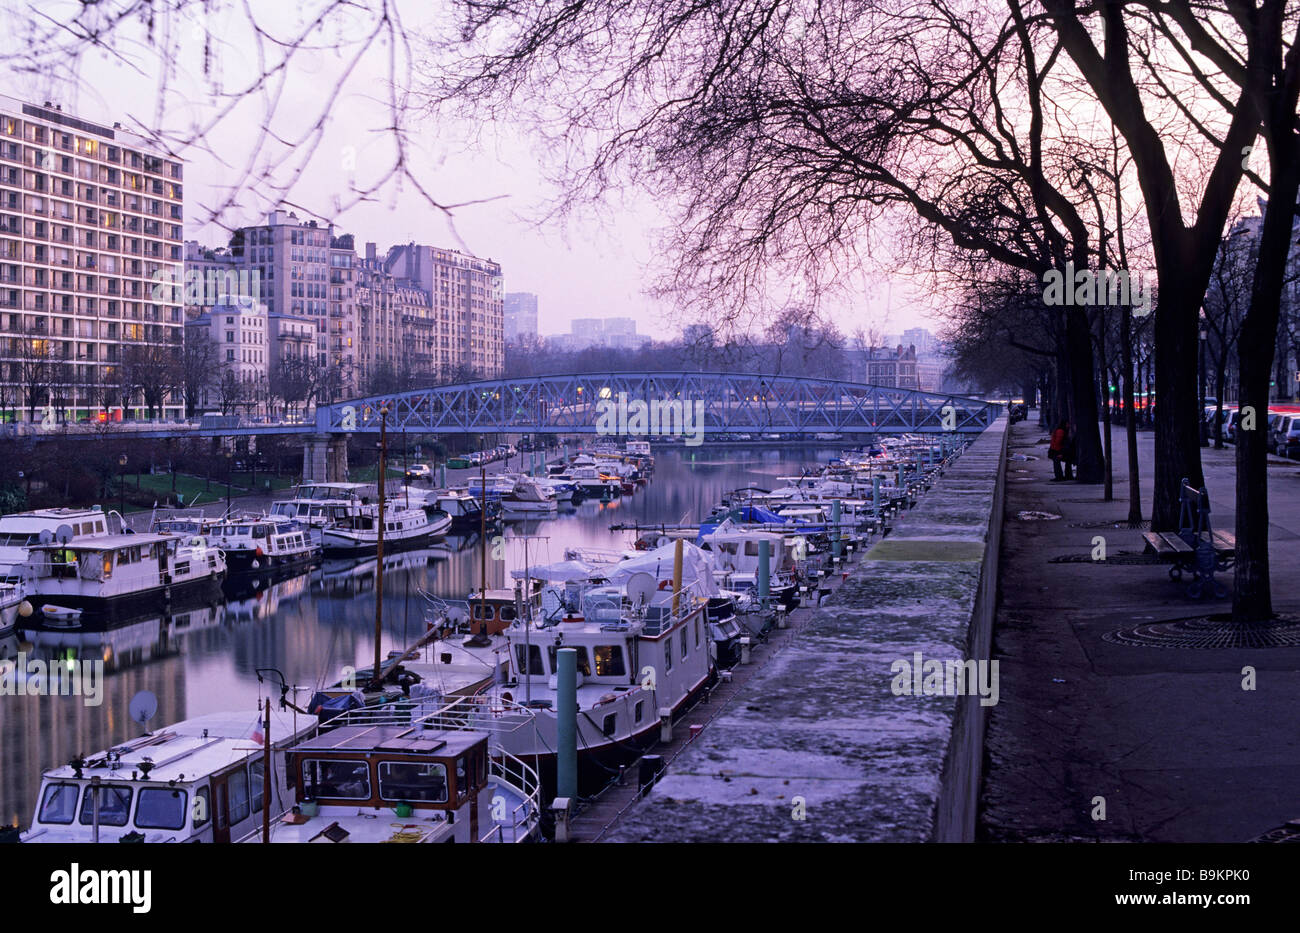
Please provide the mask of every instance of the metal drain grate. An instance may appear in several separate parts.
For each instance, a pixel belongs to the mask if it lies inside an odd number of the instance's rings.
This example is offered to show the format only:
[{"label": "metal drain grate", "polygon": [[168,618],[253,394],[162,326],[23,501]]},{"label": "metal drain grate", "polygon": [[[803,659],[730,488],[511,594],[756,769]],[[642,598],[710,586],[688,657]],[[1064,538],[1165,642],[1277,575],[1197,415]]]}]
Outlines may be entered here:
[{"label": "metal drain grate", "polygon": [[1251,623],[1237,623],[1213,616],[1149,623],[1129,629],[1108,633],[1102,636],[1104,641],[1113,644],[1136,647],[1195,649],[1222,649],[1300,647],[1300,620],[1287,616],[1268,621]]},{"label": "metal drain grate", "polygon": [[1254,843],[1300,843],[1300,825],[1286,824],[1265,833],[1250,841]]},{"label": "metal drain grate", "polygon": [[1076,528],[1095,529],[1107,528],[1137,530],[1149,530],[1151,526],[1150,520],[1142,520],[1133,524],[1125,520],[1115,520],[1113,521],[1093,521],[1070,523],[1068,527]]},{"label": "metal drain grate", "polygon": [[1090,553],[1064,555],[1050,558],[1048,563],[1095,563],[1099,565],[1111,564],[1118,565],[1156,565],[1164,562],[1159,555],[1133,552],[1120,552],[1112,554],[1108,554],[1105,560],[1093,560]]}]

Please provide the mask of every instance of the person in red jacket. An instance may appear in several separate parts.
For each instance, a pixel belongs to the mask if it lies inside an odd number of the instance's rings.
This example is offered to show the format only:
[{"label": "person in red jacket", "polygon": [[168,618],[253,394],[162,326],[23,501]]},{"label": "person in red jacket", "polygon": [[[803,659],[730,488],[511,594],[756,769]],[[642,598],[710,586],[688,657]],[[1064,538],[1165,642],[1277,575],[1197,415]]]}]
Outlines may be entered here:
[{"label": "person in red jacket", "polygon": [[[1054,477],[1052,481],[1073,480],[1072,463],[1068,456],[1069,424],[1067,419],[1063,419],[1053,433],[1049,447],[1049,458],[1053,461]],[[1064,476],[1062,469],[1064,465]]]}]

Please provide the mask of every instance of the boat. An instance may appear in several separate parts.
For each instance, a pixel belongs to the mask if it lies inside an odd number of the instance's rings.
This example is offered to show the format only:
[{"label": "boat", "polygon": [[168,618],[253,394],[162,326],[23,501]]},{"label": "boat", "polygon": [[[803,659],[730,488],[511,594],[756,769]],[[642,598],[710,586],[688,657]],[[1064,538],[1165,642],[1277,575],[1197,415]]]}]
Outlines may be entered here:
[{"label": "boat", "polygon": [[[0,583],[0,638],[14,631],[23,605],[25,601],[25,593],[21,583]],[[27,604],[27,612],[31,613],[31,605]]]},{"label": "boat", "polygon": [[231,842],[260,832],[266,807],[274,817],[290,806],[290,789],[285,779],[284,750],[316,733],[317,718],[308,714],[270,711],[272,767],[271,794],[265,797],[263,712],[217,713],[187,719],[44,772],[31,827],[19,837],[24,843],[155,842]]},{"label": "boat", "polygon": [[546,516],[558,510],[556,499],[549,489],[544,487],[531,477],[521,476],[514,480],[514,484],[510,492],[502,495],[500,501],[506,517],[537,516]]},{"label": "boat", "polygon": [[[369,555],[377,552],[380,538],[380,506],[367,504],[322,530],[322,545],[325,556],[330,557]],[[451,517],[439,512],[433,517],[423,509],[390,506],[383,510],[383,548],[388,551],[420,547],[432,538],[444,534],[451,526]]]},{"label": "boat", "polygon": [[197,510],[184,511],[172,509],[160,509],[155,511],[150,530],[156,533],[193,537],[200,536],[206,538],[213,534],[213,529],[224,520],[219,516],[208,516]]},{"label": "boat", "polygon": [[168,611],[202,603],[214,603],[220,600],[220,584],[227,568],[221,550],[207,547],[202,538],[186,539],[170,535],[146,533],[77,537],[31,547],[24,571],[24,584],[29,602],[40,612],[47,605],[82,611],[82,621],[110,622],[156,612],[161,607]]},{"label": "boat", "polygon": [[68,628],[79,627],[82,614],[82,610],[47,603],[40,609],[48,626],[55,628]]},{"label": "boat", "polygon": [[308,526],[282,516],[272,516],[229,518],[212,527],[208,540],[209,544],[222,550],[230,573],[235,574],[254,572],[266,576],[309,568],[318,558],[321,551],[312,543]]},{"label": "boat", "polygon": [[784,534],[771,531],[738,528],[728,520],[709,533],[701,535],[700,547],[715,554],[714,579],[721,588],[757,593],[761,543],[766,542],[769,548],[768,596],[772,604],[783,606],[788,611],[799,604],[799,572],[793,546]]},{"label": "boat", "polygon": [[490,527],[499,523],[501,515],[501,507],[499,501],[487,500],[487,515],[483,516],[483,500],[459,489],[437,491],[429,500],[433,508],[446,514],[452,520],[448,530],[455,532],[479,531],[485,524]]},{"label": "boat", "polygon": [[514,843],[534,840],[541,826],[541,783],[534,769],[502,749],[489,750],[490,733],[456,727],[448,715],[436,713],[415,722],[351,724],[349,717],[340,717],[287,752],[289,781],[296,803],[270,825],[270,841],[280,843],[406,842],[411,843]]},{"label": "boat", "polygon": [[295,520],[311,527],[313,543],[320,545],[324,528],[358,513],[362,507],[376,502],[378,498],[378,488],[374,483],[307,483],[294,487],[289,498],[272,503],[271,515]]},{"label": "boat", "polygon": [[122,533],[123,525],[120,515],[115,511],[106,513],[98,506],[85,509],[55,508],[0,515],[0,582],[20,583],[30,547],[53,540],[60,532],[64,537],[81,536],[100,536]]}]

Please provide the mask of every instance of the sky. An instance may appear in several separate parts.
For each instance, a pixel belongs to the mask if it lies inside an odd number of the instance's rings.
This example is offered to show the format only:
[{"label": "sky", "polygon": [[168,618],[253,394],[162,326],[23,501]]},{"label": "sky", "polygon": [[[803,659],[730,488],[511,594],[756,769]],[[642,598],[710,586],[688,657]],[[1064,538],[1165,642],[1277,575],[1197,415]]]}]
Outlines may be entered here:
[{"label": "sky", "polygon": [[[182,17],[156,28],[152,47],[145,42],[143,29],[121,30],[116,55],[95,50],[34,74],[6,74],[6,91],[17,98],[60,103],[65,111],[99,123],[163,130],[177,141],[201,134],[206,144],[184,148],[186,236],[212,246],[225,245],[229,228],[259,222],[283,197],[269,185],[248,181],[266,174],[282,189],[288,208],[335,222],[337,232],[354,234],[358,246],[374,240],[383,252],[391,244],[414,241],[460,249],[502,263],[506,290],[537,293],[541,333],[567,332],[572,317],[633,317],[640,332],[662,337],[692,321],[643,293],[664,264],[655,248],[655,231],[670,222],[647,198],[636,194],[562,221],[540,222],[553,190],[545,183],[536,142],[511,125],[441,125],[417,115],[408,118],[408,160],[414,180],[438,203],[459,205],[449,215],[435,208],[409,181],[389,180],[368,200],[354,204],[350,191],[381,179],[395,154],[388,99],[389,47],[375,42],[362,51],[368,21],[333,20],[316,38],[343,40],[341,50],[295,53],[281,83],[247,96],[237,94],[278,54],[275,45],[254,43],[246,19],[235,7],[204,19],[198,3]],[[847,335],[859,327],[891,335],[914,326],[938,327],[929,313],[931,299],[901,277],[861,281],[855,298],[829,306],[829,314]],[[306,25],[305,4],[254,4],[258,24],[277,38],[295,33]],[[407,34],[419,34],[442,4],[405,3]],[[60,1],[42,4],[57,21],[57,7],[80,6]],[[203,73],[205,43],[212,48],[207,75]],[[318,135],[311,134],[319,114],[327,115]],[[220,204],[216,223],[204,223]]]}]

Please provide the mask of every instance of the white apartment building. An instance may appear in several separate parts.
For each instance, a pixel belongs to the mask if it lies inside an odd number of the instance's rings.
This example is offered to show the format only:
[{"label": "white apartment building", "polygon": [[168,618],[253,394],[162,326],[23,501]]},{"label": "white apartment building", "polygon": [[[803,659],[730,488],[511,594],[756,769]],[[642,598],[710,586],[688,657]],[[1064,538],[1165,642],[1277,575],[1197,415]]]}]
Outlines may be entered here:
[{"label": "white apartment building", "polygon": [[265,410],[271,354],[277,349],[271,334],[266,306],[247,297],[222,298],[186,325],[186,340],[210,340],[214,344],[215,356],[212,379],[201,395],[200,407],[209,410],[260,412]]},{"label": "white apartment building", "polygon": [[[77,419],[105,412],[113,419],[144,414],[139,394],[124,390],[133,347],[180,346],[184,324],[179,290],[158,286],[183,259],[183,163],[115,124],[109,127],[67,114],[50,101],[38,106],[0,94],[0,420],[25,419],[33,407],[39,420],[51,408],[57,419]],[[184,413],[178,392],[165,402],[163,414],[170,417]]]}]

